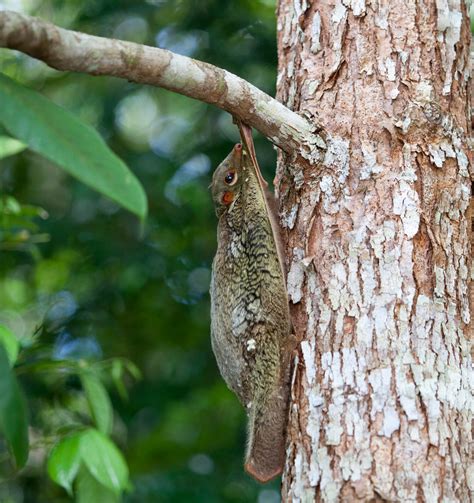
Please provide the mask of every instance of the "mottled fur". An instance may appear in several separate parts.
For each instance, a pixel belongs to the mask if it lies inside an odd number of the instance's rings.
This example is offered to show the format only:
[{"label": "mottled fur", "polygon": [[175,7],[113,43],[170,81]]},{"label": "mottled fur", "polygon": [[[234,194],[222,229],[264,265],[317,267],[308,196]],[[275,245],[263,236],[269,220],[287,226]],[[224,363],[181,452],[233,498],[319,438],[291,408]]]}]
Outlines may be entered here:
[{"label": "mottled fur", "polygon": [[[218,246],[213,265],[211,285],[211,342],[221,374],[229,387],[233,390],[247,411],[249,419],[248,445],[245,463],[246,470],[259,481],[265,482],[280,474],[284,465],[285,435],[289,396],[290,338],[290,323],[288,303],[283,270],[277,251],[277,238],[272,227],[266,197],[254,154],[250,155],[248,146],[236,145],[230,154],[219,166],[213,175],[212,192],[218,218]],[[231,187],[224,179],[231,169],[236,173],[237,179]]]}]

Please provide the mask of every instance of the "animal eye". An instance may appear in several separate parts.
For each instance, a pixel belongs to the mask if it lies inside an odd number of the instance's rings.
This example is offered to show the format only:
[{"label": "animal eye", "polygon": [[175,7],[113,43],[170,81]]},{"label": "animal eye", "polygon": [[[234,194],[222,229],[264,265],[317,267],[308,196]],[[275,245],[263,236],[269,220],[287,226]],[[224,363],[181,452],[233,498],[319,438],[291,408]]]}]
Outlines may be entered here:
[{"label": "animal eye", "polygon": [[231,170],[226,173],[224,180],[227,185],[233,185],[236,183],[237,179],[237,175],[235,171],[233,170]]}]

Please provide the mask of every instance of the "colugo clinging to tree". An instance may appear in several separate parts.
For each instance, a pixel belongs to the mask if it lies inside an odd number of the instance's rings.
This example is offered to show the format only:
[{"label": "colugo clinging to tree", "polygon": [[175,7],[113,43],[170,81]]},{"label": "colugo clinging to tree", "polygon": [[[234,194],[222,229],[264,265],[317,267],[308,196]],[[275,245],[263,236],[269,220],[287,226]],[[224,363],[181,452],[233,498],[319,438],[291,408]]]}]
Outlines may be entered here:
[{"label": "colugo clinging to tree", "polygon": [[245,470],[259,481],[265,482],[282,473],[285,456],[285,441],[289,399],[292,341],[288,301],[277,226],[270,194],[258,168],[250,127],[239,124],[243,144],[236,144],[231,152],[214,172],[211,187],[218,221],[217,250],[213,263],[211,285],[211,343],[220,371],[227,384],[248,411],[248,443],[245,461]]}]

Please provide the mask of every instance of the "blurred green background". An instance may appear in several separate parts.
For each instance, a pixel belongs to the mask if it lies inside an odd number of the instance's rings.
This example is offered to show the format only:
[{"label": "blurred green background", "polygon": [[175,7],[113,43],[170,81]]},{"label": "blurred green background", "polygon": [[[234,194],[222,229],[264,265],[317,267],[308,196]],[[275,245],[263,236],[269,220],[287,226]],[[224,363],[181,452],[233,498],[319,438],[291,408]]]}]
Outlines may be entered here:
[{"label": "blurred green background", "polygon": [[[229,115],[213,107],[155,88],[140,86],[116,79],[57,72],[24,55],[0,49],[0,71],[44,94],[96,128],[146,187],[150,214],[144,225],[114,203],[77,182],[50,163],[29,151],[0,160],[0,193],[14,196],[20,203],[41,206],[50,216],[36,220],[38,227],[18,249],[0,249],[0,322],[12,326],[25,345],[56,357],[102,359],[125,356],[134,362],[142,372],[142,380],[129,382],[129,400],[124,400],[111,388],[115,412],[113,437],[125,454],[131,473],[133,490],[124,497],[125,502],[245,502],[274,503],[279,501],[278,481],[262,487],[243,473],[242,463],[245,447],[245,414],[220,377],[209,345],[209,292],[210,266],[216,245],[216,220],[207,187],[213,170],[239,138]],[[0,1],[0,6],[42,17],[66,28],[162,47],[218,65],[237,74],[273,95],[276,75],[275,2],[270,0],[184,0],[127,1],[123,0]],[[20,375],[30,408],[32,450],[28,465],[17,477],[6,460],[4,445],[0,446],[2,477],[0,484],[0,501],[36,503],[70,501],[65,491],[52,483],[45,474],[45,458],[56,431],[69,420],[68,410],[79,412],[83,406],[74,379],[58,384],[55,374],[36,377]],[[270,143],[256,136],[256,149],[268,180],[274,172],[275,153]]]}]

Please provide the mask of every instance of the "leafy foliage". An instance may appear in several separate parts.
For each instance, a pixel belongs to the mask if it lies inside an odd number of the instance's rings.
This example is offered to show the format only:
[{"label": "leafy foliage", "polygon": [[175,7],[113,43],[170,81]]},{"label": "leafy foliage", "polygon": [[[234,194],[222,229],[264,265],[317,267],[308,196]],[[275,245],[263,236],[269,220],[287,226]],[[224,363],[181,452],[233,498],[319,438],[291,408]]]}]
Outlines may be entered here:
[{"label": "leafy foliage", "polygon": [[[89,418],[82,418],[78,410],[76,414],[77,422],[71,421],[65,437],[61,438],[61,430],[56,427],[56,434],[60,439],[51,451],[48,462],[48,472],[52,480],[59,484],[72,494],[72,483],[77,480],[75,495],[80,500],[87,491],[83,482],[87,472],[95,479],[94,486],[102,485],[101,492],[112,491],[116,501],[122,491],[128,487],[128,468],[123,456],[108,436],[112,432],[113,419],[111,401],[100,377],[101,373],[116,368],[118,363],[124,368],[135,367],[126,361],[113,359],[109,361],[89,362],[82,360],[50,360],[43,354],[39,357],[15,367],[21,373],[34,374],[38,372],[49,372],[58,377],[62,374],[80,377],[86,400],[89,406]],[[24,466],[28,456],[28,416],[24,397],[12,368],[19,354],[19,342],[7,327],[0,325],[0,429],[7,441],[18,467]],[[99,429],[88,427],[84,429],[88,420],[96,424]],[[65,411],[72,420],[74,416]],[[60,412],[60,408],[55,407],[55,412]],[[116,378],[122,379],[123,373]]]},{"label": "leafy foliage", "polygon": [[14,136],[25,143],[33,150],[43,155],[86,184],[115,200],[141,217],[146,215],[146,199],[141,185],[118,157],[109,150],[94,130],[81,122],[66,110],[59,107],[36,92],[21,85],[4,75],[0,74],[0,99],[2,103],[0,110],[0,123]]},{"label": "leafy foliage", "polygon": [[128,469],[122,455],[115,445],[111,442],[107,436],[94,429],[88,429],[65,438],[54,447],[48,460],[48,473],[53,480],[66,489],[68,493],[72,495],[72,484],[76,480],[76,493],[79,500],[87,501],[86,496],[89,491],[84,479],[94,479],[93,486],[95,490],[105,494],[111,492],[116,499],[122,490],[126,489],[128,485]]},{"label": "leafy foliage", "polygon": [[38,250],[36,245],[49,241],[49,234],[40,232],[39,226],[35,220],[38,219],[46,219],[48,215],[46,211],[42,208],[30,205],[22,205],[13,196],[0,196],[0,216],[1,220],[0,233],[0,250],[28,251],[33,254],[37,254]]}]

